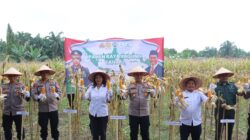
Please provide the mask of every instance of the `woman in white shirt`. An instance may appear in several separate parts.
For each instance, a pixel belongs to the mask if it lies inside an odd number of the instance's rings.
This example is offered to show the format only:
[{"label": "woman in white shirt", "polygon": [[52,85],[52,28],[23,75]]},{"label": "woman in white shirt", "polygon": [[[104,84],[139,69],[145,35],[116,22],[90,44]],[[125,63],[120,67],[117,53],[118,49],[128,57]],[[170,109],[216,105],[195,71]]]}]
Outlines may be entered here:
[{"label": "woman in white shirt", "polygon": [[103,72],[98,70],[98,71],[91,73],[88,78],[93,84],[90,86],[85,94],[85,99],[87,99],[90,101],[89,108],[90,128],[93,140],[99,140],[99,138],[102,140],[106,140],[106,132],[108,120],[108,107],[107,103],[111,100],[112,96],[112,91],[108,89],[106,85],[108,80],[110,79],[109,75]]}]

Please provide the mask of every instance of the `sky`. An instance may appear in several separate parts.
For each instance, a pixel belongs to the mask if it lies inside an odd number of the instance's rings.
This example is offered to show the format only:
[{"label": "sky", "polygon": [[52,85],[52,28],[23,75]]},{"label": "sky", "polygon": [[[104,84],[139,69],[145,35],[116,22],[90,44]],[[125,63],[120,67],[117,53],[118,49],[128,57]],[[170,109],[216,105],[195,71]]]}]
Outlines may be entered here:
[{"label": "sky", "polygon": [[164,37],[164,47],[169,48],[174,48],[179,52],[187,48],[199,51],[205,49],[205,47],[214,47],[219,48],[222,43],[227,40],[232,42],[240,48],[250,52],[250,2],[247,0],[0,0],[1,5],[0,12],[0,39],[6,40],[6,36],[7,24],[10,24],[14,32],[27,32],[35,36],[39,34],[43,37],[48,35],[52,31],[55,33],[63,32],[62,36],[75,39],[83,40],[88,39],[93,40],[97,40],[115,37],[134,39],[140,39],[160,37]]}]

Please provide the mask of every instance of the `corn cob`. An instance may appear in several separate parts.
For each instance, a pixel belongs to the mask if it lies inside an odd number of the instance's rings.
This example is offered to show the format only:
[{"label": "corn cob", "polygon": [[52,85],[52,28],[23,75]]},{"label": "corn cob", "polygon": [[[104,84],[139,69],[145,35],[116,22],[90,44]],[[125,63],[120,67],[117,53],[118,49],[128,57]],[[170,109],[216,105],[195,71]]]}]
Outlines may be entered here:
[{"label": "corn cob", "polygon": [[107,88],[109,92],[111,89],[111,85],[110,80],[107,80]]}]

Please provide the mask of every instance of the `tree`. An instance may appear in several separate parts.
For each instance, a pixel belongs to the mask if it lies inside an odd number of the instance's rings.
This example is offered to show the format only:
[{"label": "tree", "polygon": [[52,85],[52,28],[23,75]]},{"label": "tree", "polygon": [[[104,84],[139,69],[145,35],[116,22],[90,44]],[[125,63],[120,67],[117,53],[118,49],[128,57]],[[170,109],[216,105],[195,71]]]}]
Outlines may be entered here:
[{"label": "tree", "polygon": [[218,53],[217,48],[211,47],[206,47],[205,49],[199,52],[199,56],[202,57],[216,57]]},{"label": "tree", "polygon": [[196,51],[192,49],[186,49],[181,52],[181,57],[184,58],[192,58],[190,57],[194,58],[192,57],[197,57],[198,55],[197,51]]},{"label": "tree", "polygon": [[31,40],[33,39],[30,33],[21,32],[17,32],[15,35],[15,39],[17,44],[20,45],[30,45],[31,44]]},{"label": "tree", "polygon": [[15,45],[15,36],[9,23],[7,26],[7,32],[6,39],[7,43],[6,48],[7,46],[6,53],[7,54],[11,53],[11,48],[13,45],[14,43]]},{"label": "tree", "polygon": [[6,42],[4,42],[1,38],[0,40],[0,53],[1,53],[5,52],[6,46]]},{"label": "tree", "polygon": [[221,57],[236,57],[237,55],[237,47],[234,43],[227,40],[228,41],[223,42],[220,46],[219,53]]},{"label": "tree", "polygon": [[243,49],[237,48],[236,51],[236,57],[241,57],[239,58],[246,57],[247,57],[247,51],[246,53]]},{"label": "tree", "polygon": [[56,35],[55,36],[54,32],[50,32],[50,34],[49,32],[50,36],[47,36],[46,39],[48,39],[49,43],[49,48],[48,52],[49,50],[51,54],[49,57],[51,58],[55,58],[58,57],[63,58],[64,54],[64,50],[63,52],[64,48],[63,39],[62,40],[61,34],[63,34],[63,32],[61,32]]},{"label": "tree", "polygon": [[174,56],[178,53],[177,52],[174,48],[170,48],[169,50],[169,54],[170,56]]},{"label": "tree", "polygon": [[11,53],[10,58],[12,59],[19,63],[20,62],[24,60],[25,59],[25,55],[24,55],[26,51],[26,46],[19,46],[15,44],[12,44],[11,47],[11,51],[10,55]]},{"label": "tree", "polygon": [[25,52],[25,58],[30,61],[43,61],[49,58],[48,57],[47,55],[42,55],[42,49],[40,48],[35,48],[30,46],[28,47],[27,48],[28,51]]}]

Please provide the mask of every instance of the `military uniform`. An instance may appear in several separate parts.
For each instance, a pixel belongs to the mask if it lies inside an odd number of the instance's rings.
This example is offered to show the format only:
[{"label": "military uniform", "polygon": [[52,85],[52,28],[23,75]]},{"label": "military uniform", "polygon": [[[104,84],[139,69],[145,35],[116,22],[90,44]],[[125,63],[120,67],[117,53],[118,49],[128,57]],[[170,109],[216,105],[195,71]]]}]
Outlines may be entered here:
[{"label": "military uniform", "polygon": [[[58,140],[59,136],[58,125],[59,120],[58,115],[58,102],[59,98],[56,98],[51,91],[52,91],[52,88],[54,88],[56,93],[60,95],[61,93],[59,86],[56,81],[49,79],[49,80],[42,82],[44,81],[39,80],[34,83],[32,91],[32,95],[35,100],[38,101],[39,107],[38,118],[38,122],[41,128],[41,133],[40,135],[43,140],[45,140],[47,139],[48,131],[47,127],[49,119],[50,121],[52,138],[54,138],[54,140]],[[42,95],[42,88],[45,88],[46,100],[42,102],[38,97],[41,93]]]},{"label": "military uniform", "polygon": [[[215,109],[216,130],[215,138],[216,140],[220,140],[222,136],[221,137],[222,127],[223,124],[220,123],[221,118],[222,119],[234,119],[235,117],[235,110],[227,110],[223,108],[221,106],[223,103],[228,105],[233,106],[236,104],[236,96],[238,88],[237,88],[233,82],[219,82],[216,84],[217,86],[215,89],[216,94],[218,97],[217,104],[216,102],[217,106]],[[229,123],[228,126],[228,140],[231,140],[232,138],[233,128],[234,124],[233,123]]]}]

